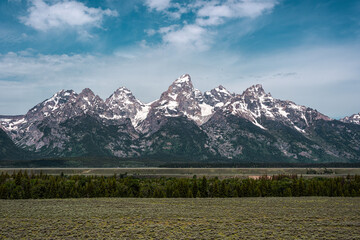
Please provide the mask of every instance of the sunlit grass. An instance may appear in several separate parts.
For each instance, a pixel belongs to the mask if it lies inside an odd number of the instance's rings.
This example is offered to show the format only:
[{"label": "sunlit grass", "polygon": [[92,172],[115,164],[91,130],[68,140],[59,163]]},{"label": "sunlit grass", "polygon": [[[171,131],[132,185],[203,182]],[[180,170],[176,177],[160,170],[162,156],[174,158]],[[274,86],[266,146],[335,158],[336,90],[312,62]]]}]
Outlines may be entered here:
[{"label": "sunlit grass", "polygon": [[128,199],[112,198],[90,199],[59,199],[37,200],[0,200],[0,239],[19,239],[23,238],[54,239],[86,238],[97,239],[103,238],[140,239],[212,239],[266,238],[275,239],[357,239],[360,235],[360,198],[351,198],[304,197],[300,198],[247,198],[225,199]]}]

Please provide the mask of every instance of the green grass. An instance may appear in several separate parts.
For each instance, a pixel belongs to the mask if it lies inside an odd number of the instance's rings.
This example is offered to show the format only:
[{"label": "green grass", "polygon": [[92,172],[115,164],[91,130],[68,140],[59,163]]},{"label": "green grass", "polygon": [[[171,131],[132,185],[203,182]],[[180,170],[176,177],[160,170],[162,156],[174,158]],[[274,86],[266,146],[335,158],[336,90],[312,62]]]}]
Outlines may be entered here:
[{"label": "green grass", "polygon": [[120,199],[116,198],[88,199],[17,200],[0,200],[0,239],[82,239],[86,238],[95,239],[217,239],[348,239],[360,239],[360,198],[345,198],[305,197],[303,198],[249,198],[227,199]]}]

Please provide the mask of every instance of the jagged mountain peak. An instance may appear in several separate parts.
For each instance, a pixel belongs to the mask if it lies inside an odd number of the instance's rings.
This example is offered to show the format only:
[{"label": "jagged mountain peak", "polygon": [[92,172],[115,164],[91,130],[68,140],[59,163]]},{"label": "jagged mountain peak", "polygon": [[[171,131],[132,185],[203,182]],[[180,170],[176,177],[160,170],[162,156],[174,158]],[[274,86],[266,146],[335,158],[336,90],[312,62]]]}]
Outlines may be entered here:
[{"label": "jagged mountain peak", "polygon": [[93,91],[89,88],[84,88],[79,95],[79,96],[86,97],[95,97],[95,95]]},{"label": "jagged mountain peak", "polygon": [[65,97],[75,94],[75,91],[71,90],[65,90],[63,89],[59,91],[52,96],[54,97],[58,97],[56,96],[61,97]]},{"label": "jagged mountain peak", "polygon": [[38,104],[29,110],[27,114],[28,117],[34,116],[39,114],[44,115],[40,117],[40,118],[49,116],[51,112],[53,112],[59,109],[72,99],[74,99],[78,96],[77,93],[72,90],[61,90],[57,92],[53,95],[53,96],[46,100],[41,103]]},{"label": "jagged mountain peak", "polygon": [[[359,143],[359,126],[332,120],[313,109],[298,105],[292,102],[273,98],[270,94],[265,92],[261,84],[252,85],[241,94],[234,95],[221,85],[203,93],[194,87],[188,74],[184,74],[174,81],[158,100],[148,104],[144,104],[137,100],[130,90],[125,87],[118,88],[105,102],[87,87],[78,94],[71,90],[61,90],[48,99],[40,103],[25,115],[16,117],[0,116],[0,128],[5,130],[17,145],[55,156],[66,156],[83,155],[94,146],[100,146],[102,152],[110,153],[116,156],[127,157],[155,155],[175,151],[183,153],[187,156],[193,156],[192,147],[196,147],[201,153],[210,152],[205,157],[224,157],[228,159],[252,159],[255,155],[265,159],[275,153],[277,157],[301,161],[309,159],[316,161],[329,158],[339,159],[360,160],[358,149]],[[341,121],[346,122],[351,119],[360,119],[360,114],[356,114]],[[332,142],[340,140],[340,149]]]},{"label": "jagged mountain peak", "polygon": [[193,91],[194,89],[191,79],[190,75],[188,74],[184,74],[177,79],[169,86],[168,91],[169,92],[189,91]]},{"label": "jagged mountain peak", "polygon": [[162,93],[159,100],[163,102],[166,101],[176,101],[178,102],[185,99],[192,98],[197,98],[202,97],[202,93],[198,90],[194,88],[189,74],[184,74],[177,79],[169,86],[168,90]]},{"label": "jagged mountain peak", "polygon": [[233,98],[233,94],[229,92],[226,88],[221,85],[219,85],[219,86],[211,90],[204,93],[205,102],[210,105],[214,107],[221,107],[231,100]]},{"label": "jagged mountain peak", "polygon": [[298,105],[293,102],[286,100],[285,101],[273,98],[270,93],[266,93],[261,84],[256,84],[245,90],[242,95],[237,95],[233,98],[231,104],[226,109],[234,115],[240,116],[249,120],[261,128],[265,129],[261,124],[267,120],[280,122],[302,133],[306,133],[306,129],[315,121],[321,119],[327,121],[331,120],[330,118],[320,113],[313,109]]},{"label": "jagged mountain peak", "polygon": [[234,95],[224,87],[225,86],[219,85],[219,86],[209,91],[213,94],[219,95],[224,97],[227,96],[229,97],[232,96]]},{"label": "jagged mountain peak", "polygon": [[50,102],[51,101],[55,101],[53,100],[57,101],[61,99],[68,99],[72,96],[77,95],[75,91],[71,90],[65,90],[63,89],[57,92],[50,98],[44,101],[44,103]]},{"label": "jagged mountain peak", "polygon": [[178,117],[183,116],[194,121],[199,125],[203,124],[210,117],[213,112],[213,107],[205,103],[204,97],[201,91],[194,88],[189,74],[184,74],[177,79],[169,86],[168,90],[162,93],[159,100],[155,101],[151,104],[151,108],[144,122],[140,128],[146,131],[150,130],[152,131],[157,130],[159,126],[164,118],[173,117]]},{"label": "jagged mountain peak", "polygon": [[131,94],[132,96],[132,92],[127,88],[123,86],[119,87],[114,93],[115,94],[124,94],[129,95]]},{"label": "jagged mountain peak", "polygon": [[343,117],[345,118],[341,119],[339,120],[346,123],[350,123],[359,124],[360,126],[360,111],[359,113],[351,115],[352,116]]},{"label": "jagged mountain peak", "polygon": [[70,115],[71,116],[76,116],[84,114],[96,114],[94,115],[104,114],[107,110],[105,103],[99,96],[94,94],[94,93],[91,89],[87,88],[86,88],[82,90],[82,91],[77,97],[75,100],[70,102],[70,103],[71,104],[66,107],[69,112],[67,111]]},{"label": "jagged mountain peak", "polygon": [[251,86],[246,89],[245,91],[249,90],[260,91],[264,91],[262,84],[255,84]]},{"label": "jagged mountain peak", "polygon": [[221,91],[226,90],[224,91],[229,92],[224,86],[220,85],[214,89],[217,91]]},{"label": "jagged mountain peak", "polygon": [[91,106],[95,104],[104,104],[104,100],[97,95],[89,88],[84,88],[81,93],[77,96],[76,101],[79,102],[84,102],[84,99],[87,104],[87,105]]},{"label": "jagged mountain peak", "polygon": [[173,82],[177,84],[182,83],[192,83],[191,80],[191,78],[189,74],[184,74],[182,75],[177,79]]},{"label": "jagged mountain peak", "polygon": [[267,96],[271,97],[271,95],[270,93],[266,93],[262,85],[260,84],[255,84],[257,85],[253,85],[245,90],[242,95],[258,97],[261,96]]},{"label": "jagged mountain peak", "polygon": [[128,88],[124,87],[120,87],[112,94],[110,96],[106,101],[107,104],[113,104],[124,103],[122,104],[138,102],[139,104],[143,104],[138,100],[137,100],[130,90]]},{"label": "jagged mountain peak", "polygon": [[133,124],[133,126],[137,126],[138,121],[142,120],[144,114],[146,117],[146,110],[148,110],[148,107],[140,101],[134,96],[130,90],[125,87],[119,87],[106,101],[107,108],[111,111],[111,117],[106,117],[109,119],[121,119],[130,118]]}]

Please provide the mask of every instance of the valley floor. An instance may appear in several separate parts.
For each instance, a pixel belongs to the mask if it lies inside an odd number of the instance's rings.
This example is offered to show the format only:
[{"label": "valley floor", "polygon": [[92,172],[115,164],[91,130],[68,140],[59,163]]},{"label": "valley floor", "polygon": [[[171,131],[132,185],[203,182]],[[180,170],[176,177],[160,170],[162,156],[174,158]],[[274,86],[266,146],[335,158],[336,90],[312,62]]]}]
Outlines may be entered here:
[{"label": "valley floor", "polygon": [[89,199],[57,199],[35,200],[0,200],[0,239],[115,239],[261,239],[360,239],[360,198],[298,197],[300,198],[247,198],[225,199],[152,199],[111,198]]},{"label": "valley floor", "polygon": [[304,178],[321,177],[345,177],[348,175],[360,175],[360,168],[0,168],[0,173],[6,173],[11,174],[14,172],[22,171],[22,172],[26,171],[30,174],[37,174],[41,173],[51,175],[59,175],[62,173],[66,175],[90,175],[113,176],[114,174],[141,177],[172,177],[191,178],[195,175],[200,176],[225,178],[232,177],[246,178],[251,177],[257,177],[265,175],[269,176],[282,174],[303,176]]}]

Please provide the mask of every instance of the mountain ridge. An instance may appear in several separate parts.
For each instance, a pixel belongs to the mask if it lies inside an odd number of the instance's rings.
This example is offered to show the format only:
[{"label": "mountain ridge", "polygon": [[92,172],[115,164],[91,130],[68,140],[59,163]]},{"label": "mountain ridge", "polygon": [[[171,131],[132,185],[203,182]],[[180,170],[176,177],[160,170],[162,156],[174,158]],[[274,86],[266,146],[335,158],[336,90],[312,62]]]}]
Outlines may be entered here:
[{"label": "mountain ridge", "polygon": [[259,83],[249,87],[240,94],[232,93],[221,85],[203,93],[194,87],[189,73],[178,77],[159,98],[151,103],[143,103],[135,97],[129,89],[121,87],[104,100],[87,87],[78,94],[72,90],[62,90],[30,109],[25,115],[15,116],[5,116],[0,118],[0,126],[17,146],[25,151],[30,151],[44,157],[113,156],[124,158],[161,156],[180,157],[191,159],[217,159],[235,161],[261,160],[265,161],[316,162],[330,161],[349,162],[360,161],[360,126],[355,115],[337,121],[311,108],[295,104],[291,101],[277,99],[263,89]]}]

